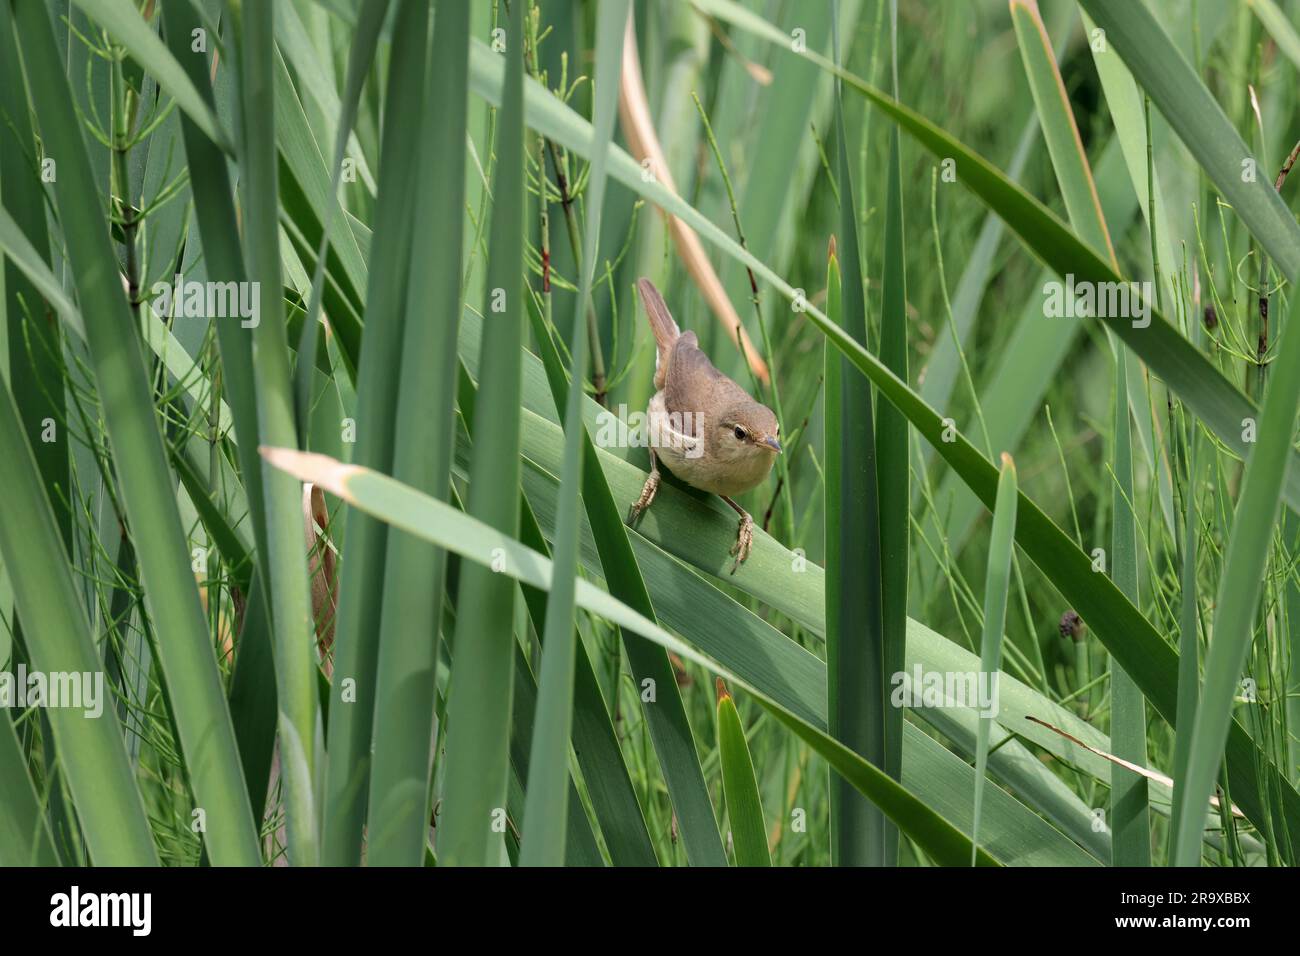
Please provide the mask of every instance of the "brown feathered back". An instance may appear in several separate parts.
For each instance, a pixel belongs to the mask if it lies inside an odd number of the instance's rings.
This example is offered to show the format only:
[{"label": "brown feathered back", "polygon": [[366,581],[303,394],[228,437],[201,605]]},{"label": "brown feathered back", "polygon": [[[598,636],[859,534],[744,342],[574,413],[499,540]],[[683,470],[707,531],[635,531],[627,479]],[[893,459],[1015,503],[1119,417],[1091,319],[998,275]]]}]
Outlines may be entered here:
[{"label": "brown feathered back", "polygon": [[706,410],[720,412],[737,404],[752,400],[740,387],[713,365],[707,355],[699,348],[697,336],[693,331],[687,331],[679,336],[670,353],[666,366],[667,372],[664,385],[665,405],[670,412],[693,412],[699,414]]}]

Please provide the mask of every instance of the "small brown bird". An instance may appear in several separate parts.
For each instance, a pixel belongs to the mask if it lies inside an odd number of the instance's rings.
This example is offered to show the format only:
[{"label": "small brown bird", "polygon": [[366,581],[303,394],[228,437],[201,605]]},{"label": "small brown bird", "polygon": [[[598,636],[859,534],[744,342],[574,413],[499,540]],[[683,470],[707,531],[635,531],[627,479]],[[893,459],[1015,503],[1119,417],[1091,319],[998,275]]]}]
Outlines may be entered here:
[{"label": "small brown bird", "polygon": [[757,486],[769,473],[781,446],[778,437],[779,425],[773,412],[750,396],[741,386],[714,367],[699,345],[695,332],[679,330],[657,288],[644,277],[637,284],[657,346],[655,393],[648,406],[651,471],[638,500],[630,507],[629,522],[633,522],[651,505],[660,484],[659,460],[689,485],[718,495],[741,516],[736,541],[729,553],[735,556],[732,574],[749,555],[753,537],[753,518],[732,498]]}]

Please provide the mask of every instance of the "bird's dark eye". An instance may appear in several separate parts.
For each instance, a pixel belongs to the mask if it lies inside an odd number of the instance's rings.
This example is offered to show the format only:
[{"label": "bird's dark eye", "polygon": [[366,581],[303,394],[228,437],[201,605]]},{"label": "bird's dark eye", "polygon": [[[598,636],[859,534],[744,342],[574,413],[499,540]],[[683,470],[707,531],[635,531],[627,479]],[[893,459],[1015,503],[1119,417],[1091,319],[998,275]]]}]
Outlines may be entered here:
[{"label": "bird's dark eye", "polygon": [[748,436],[744,428],[740,426],[736,426],[734,429],[734,434],[737,440],[743,441]]}]

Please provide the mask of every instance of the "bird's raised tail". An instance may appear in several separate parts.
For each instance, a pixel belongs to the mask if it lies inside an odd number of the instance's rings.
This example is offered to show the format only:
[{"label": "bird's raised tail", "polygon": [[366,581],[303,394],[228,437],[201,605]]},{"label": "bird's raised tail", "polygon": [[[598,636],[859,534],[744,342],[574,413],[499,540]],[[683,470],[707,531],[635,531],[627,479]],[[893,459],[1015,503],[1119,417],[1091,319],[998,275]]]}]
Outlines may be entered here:
[{"label": "bird's raised tail", "polygon": [[637,287],[643,301],[650,326],[655,337],[657,349],[656,367],[654,382],[656,388],[662,388],[667,371],[670,353],[681,333],[679,328],[671,315],[661,294],[650,280],[644,277],[637,280]]}]

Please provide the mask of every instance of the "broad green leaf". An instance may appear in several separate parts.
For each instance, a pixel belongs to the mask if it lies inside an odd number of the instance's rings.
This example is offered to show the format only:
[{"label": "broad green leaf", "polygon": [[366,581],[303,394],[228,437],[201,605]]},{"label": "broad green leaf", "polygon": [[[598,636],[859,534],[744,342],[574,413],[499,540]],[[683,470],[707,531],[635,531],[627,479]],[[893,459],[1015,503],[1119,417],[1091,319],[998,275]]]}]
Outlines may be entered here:
[{"label": "broad green leaf", "polygon": [[[526,584],[554,592],[555,565],[541,555],[447,505],[383,475],[317,454],[265,447],[261,451],[268,461],[303,481],[312,482],[378,518],[487,567],[493,563],[494,548],[505,554],[504,572]],[[573,583],[575,605],[629,629],[756,696],[782,722],[824,757],[838,773],[851,780],[927,853],[943,865],[964,865],[970,861],[971,843],[958,829],[889,777],[819,729],[772,701],[764,692],[681,641],[588,582],[578,577]],[[980,849],[980,865],[997,865],[997,861]]]},{"label": "broad green leaf", "polygon": [[770,866],[771,862],[761,801],[752,761],[744,730],[733,698],[720,678],[717,683],[718,700],[717,707],[718,742],[724,792],[737,866]]},{"label": "broad green leaf", "polygon": [[[416,160],[421,126],[410,118],[422,115],[427,42],[427,4],[404,0],[397,9],[386,84],[390,92],[383,127],[383,139],[366,296],[366,348],[360,353],[357,374],[356,438],[352,461],[386,472],[392,470],[399,377],[392,372],[401,365],[414,196],[418,181]],[[357,701],[374,700],[388,527],[363,513],[348,513],[343,522],[349,556],[340,573],[334,671],[352,676]],[[340,706],[344,682],[336,682],[331,690],[322,832],[322,862],[327,865],[356,865],[361,859],[363,828],[367,818],[374,706]]]},{"label": "broad green leaf", "polygon": [[[519,527],[521,372],[526,307],[524,281],[525,166],[523,110],[524,44],[522,4],[516,2],[509,11],[505,102],[496,119],[498,166],[493,184],[492,220],[484,300],[492,305],[485,317],[481,347],[479,390],[473,412],[474,440],[467,513],[515,538]],[[447,769],[438,845],[442,863],[485,866],[499,860],[501,835],[485,824],[504,799],[508,770],[511,712],[504,702],[511,700],[516,650],[514,632],[515,584],[510,579],[475,565],[462,568],[456,605],[458,611],[454,644],[457,661],[448,703]]]},{"label": "broad green leaf", "polygon": [[[909,423],[897,408],[886,403],[877,408],[876,443],[876,482],[878,490],[882,640],[882,674],[886,678],[903,670],[909,590],[910,485],[911,453]],[[908,381],[909,323],[907,311],[906,235],[904,225],[901,147],[897,127],[890,128],[887,172],[879,356],[883,364],[904,382]],[[884,716],[885,770],[897,780],[901,774],[903,719],[901,708],[885,707]],[[894,94],[898,96],[897,0],[890,1]],[[885,834],[885,864],[898,865],[898,836],[888,827]]]},{"label": "broad green leaf", "polygon": [[[417,179],[413,202],[410,250],[394,439],[392,473],[400,480],[441,500],[448,500],[454,452],[457,320],[462,312],[462,241],[459,227],[464,206],[467,113],[468,7],[463,4],[440,5],[434,24],[432,46],[422,83],[424,103],[440,106],[421,110],[419,157],[430,164]],[[387,535],[377,665],[367,835],[367,864],[417,866],[430,820],[430,742],[433,738],[438,656],[447,560],[446,552],[398,529]],[[504,698],[492,702],[504,710],[510,698],[507,686]],[[490,832],[490,814],[478,823]]]},{"label": "broad green leaf", "polygon": [[[1130,409],[1127,393],[1126,352],[1115,348],[1115,390],[1113,402],[1113,467],[1115,482],[1112,491],[1112,542],[1109,560],[1112,579],[1134,606],[1139,604],[1138,582],[1139,562],[1135,516],[1133,512],[1134,488]],[[1151,839],[1147,780],[1115,764],[1111,770],[1110,827],[1112,831],[1113,866],[1151,866]],[[1110,678],[1111,716],[1111,737],[1115,755],[1139,766],[1148,766],[1146,705],[1141,689],[1121,667],[1112,660]]]},{"label": "broad green leaf", "polygon": [[[1197,573],[1197,559],[1200,546],[1199,532],[1200,510],[1199,497],[1206,471],[1200,434],[1193,433],[1188,474],[1188,491],[1184,496],[1185,521],[1184,528],[1184,547],[1180,571],[1179,646],[1179,666],[1173,773],[1174,781],[1185,780],[1193,736],[1192,731],[1200,693],[1200,639]],[[1181,829],[1181,801],[1175,800],[1172,808],[1169,840],[1171,847],[1169,857],[1173,858],[1173,846]]]},{"label": "broad green leaf", "polygon": [[[257,701],[256,707],[231,707],[251,807],[259,814],[266,799],[274,745],[276,703],[275,677],[271,661],[271,626],[267,599],[272,583],[269,561],[258,561],[259,586],[254,588],[245,632],[230,693],[231,702]],[[246,281],[239,229],[225,154],[185,115],[180,124],[206,273],[233,281]],[[228,321],[215,323],[224,390],[238,440],[237,450],[258,555],[269,552],[261,464],[256,453],[259,431],[251,337],[244,327]],[[190,48],[192,32],[200,28],[196,10],[189,4],[164,4],[163,13],[168,43],[209,107],[214,103],[213,89],[207,75],[209,57],[194,55]]]},{"label": "broad green leaf", "polygon": [[[643,711],[678,822],[687,859],[695,865],[725,865],[725,857],[711,803],[696,751],[696,744],[668,654],[651,643],[625,633],[623,645],[637,687],[655,686],[654,700],[641,700]],[[583,435],[583,500],[598,554],[585,556],[588,567],[599,567],[612,594],[648,618],[656,621],[656,612],[624,524],[625,510],[612,494],[590,435]],[[531,299],[529,314],[542,357],[553,408],[566,408],[570,389],[561,361],[541,314]],[[634,501],[640,492],[641,485],[619,498],[623,501]],[[534,434],[528,427],[532,412],[524,412],[526,433]],[[558,458],[552,474],[561,474],[562,464]],[[595,403],[584,399],[584,415]],[[526,367],[537,363],[530,353]],[[557,450],[563,447],[562,439],[555,443]],[[587,429],[595,424],[588,418]]]},{"label": "broad green leaf", "polygon": [[535,727],[530,758],[531,774],[525,807],[526,827],[521,844],[521,864],[533,866],[558,865],[564,857],[565,819],[574,676],[574,586],[577,569],[583,453],[582,385],[587,373],[587,329],[584,321],[592,287],[604,199],[608,145],[611,140],[624,34],[630,10],[627,0],[606,0],[598,10],[597,36],[596,95],[592,128],[594,156],[587,186],[581,274],[570,348],[572,383],[564,411],[565,464],[554,558],[559,575],[548,600]]},{"label": "broad green leaf", "polygon": [[[879,497],[879,457],[870,384],[851,370],[847,359],[828,350],[826,375],[836,391],[826,391],[825,455],[828,474],[825,519],[827,581],[826,620],[829,730],[833,736],[879,767],[888,768],[886,693],[887,684],[883,605],[882,527]],[[843,279],[827,308],[838,307],[831,320],[863,350],[867,343],[865,286],[842,100],[838,89],[835,110],[837,137],[837,176],[840,184],[839,239],[843,246]],[[862,797],[850,781],[832,777],[830,794],[832,863],[845,866],[886,865],[890,857],[884,812]],[[827,282],[838,281],[839,264],[833,257]]]},{"label": "broad green leaf", "polygon": [[[1001,645],[1003,637],[1016,516],[1017,494],[1017,477],[1014,463],[1010,456],[1003,452],[1001,473],[999,477],[985,582],[983,629],[981,639],[980,672],[988,681],[1000,680]],[[978,846],[979,827],[988,755],[990,731],[993,717],[981,715],[977,732],[974,804],[972,840],[974,846]],[[998,684],[991,683],[996,698]],[[971,863],[975,865],[974,850]]]},{"label": "broad green leaf", "polygon": [[[297,440],[288,344],[283,308],[278,216],[278,180],[275,113],[266,107],[274,103],[273,7],[253,4],[235,18],[243,128],[239,142],[246,276],[262,290],[260,320],[252,331],[253,372],[258,410],[259,439],[289,446]],[[317,768],[324,760],[324,731],[317,693],[317,655],[303,539],[302,494],[296,482],[264,466],[262,490],[265,497],[267,560],[274,569],[270,589],[278,711],[277,720],[281,775],[284,782],[289,861],[295,865],[315,865],[320,861]]]},{"label": "broad green leaf", "polygon": [[1052,47],[1035,0],[1011,0],[1011,17],[1043,132],[1069,219],[1081,239],[1098,252],[1118,271],[1118,266],[1103,215],[1096,187],[1066,90],[1053,54]]},{"label": "broad green leaf", "polygon": [[7,713],[0,713],[0,864],[9,867],[30,866],[57,867],[59,860],[43,812],[43,808],[28,771],[26,757]]}]

